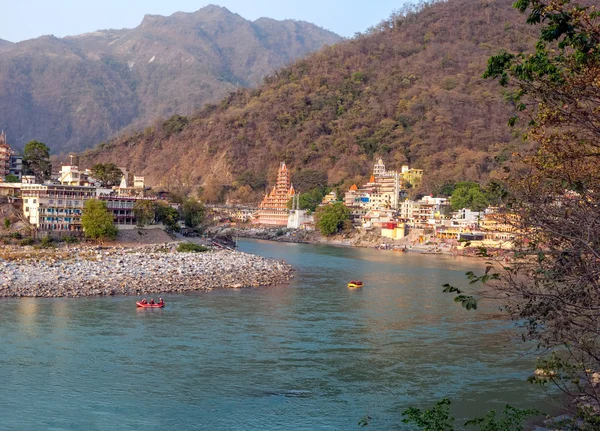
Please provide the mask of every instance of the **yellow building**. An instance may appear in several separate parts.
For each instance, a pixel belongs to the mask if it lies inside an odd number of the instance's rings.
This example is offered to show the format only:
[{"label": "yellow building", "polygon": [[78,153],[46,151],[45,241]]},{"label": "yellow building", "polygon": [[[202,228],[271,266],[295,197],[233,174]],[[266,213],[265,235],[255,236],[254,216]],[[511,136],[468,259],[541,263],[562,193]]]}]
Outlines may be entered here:
[{"label": "yellow building", "polygon": [[408,182],[410,184],[414,187],[417,186],[422,182],[423,176],[423,170],[419,169],[409,168],[409,166],[404,165],[401,170],[401,174],[403,181],[403,188],[406,188]]},{"label": "yellow building", "polygon": [[403,239],[406,235],[406,229],[404,223],[385,223],[382,227],[381,236],[385,238],[396,239]]}]

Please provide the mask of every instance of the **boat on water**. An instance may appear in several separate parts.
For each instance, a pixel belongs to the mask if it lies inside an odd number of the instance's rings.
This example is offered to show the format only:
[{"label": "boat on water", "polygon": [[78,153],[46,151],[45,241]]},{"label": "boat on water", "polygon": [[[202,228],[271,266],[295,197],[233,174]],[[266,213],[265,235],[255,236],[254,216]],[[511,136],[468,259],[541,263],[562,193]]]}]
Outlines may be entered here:
[{"label": "boat on water", "polygon": [[136,302],[137,307],[144,308],[162,308],[165,306],[165,302],[152,304],[148,303],[142,303],[141,301],[137,301],[139,302]]},{"label": "boat on water", "polygon": [[363,282],[359,280],[351,280],[348,284],[348,288],[359,288],[363,287]]}]

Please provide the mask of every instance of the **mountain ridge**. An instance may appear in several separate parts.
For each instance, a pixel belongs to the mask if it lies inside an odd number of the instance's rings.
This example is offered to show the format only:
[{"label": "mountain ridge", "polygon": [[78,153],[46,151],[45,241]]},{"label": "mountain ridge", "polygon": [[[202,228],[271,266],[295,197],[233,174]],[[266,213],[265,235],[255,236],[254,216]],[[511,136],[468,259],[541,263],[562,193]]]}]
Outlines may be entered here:
[{"label": "mountain ridge", "polygon": [[3,60],[0,64],[0,129],[6,129],[12,144],[20,149],[31,139],[43,140],[56,154],[80,150],[94,146],[128,128],[141,128],[151,125],[155,119],[176,113],[189,114],[207,102],[216,101],[238,87],[259,85],[265,75],[290,62],[322,47],[343,40],[338,35],[308,23],[271,21],[256,23],[245,19],[225,8],[208,6],[192,13],[177,12],[169,16],[146,15],[138,26],[132,29],[104,30],[61,38],[49,35],[12,44],[0,44]]},{"label": "mountain ridge", "polygon": [[179,184],[190,191],[202,186],[209,201],[244,194],[254,199],[264,192],[264,185],[272,181],[280,161],[285,161],[294,172],[313,169],[326,174],[329,184],[346,187],[367,177],[375,157],[382,157],[390,168],[399,169],[404,163],[425,170],[424,191],[433,191],[447,182],[466,180],[483,181],[495,172],[520,142],[519,134],[505,125],[515,108],[504,99],[497,83],[481,79],[488,57],[502,50],[524,52],[535,43],[534,29],[524,24],[522,17],[511,5],[511,0],[448,0],[425,5],[419,12],[409,10],[391,17],[361,36],[326,48],[279,70],[265,79],[265,84],[254,90],[238,90],[216,104],[206,106],[182,123],[167,121],[145,131],[122,136],[82,157],[84,163],[103,161],[118,162],[147,177],[150,184],[168,187]]}]

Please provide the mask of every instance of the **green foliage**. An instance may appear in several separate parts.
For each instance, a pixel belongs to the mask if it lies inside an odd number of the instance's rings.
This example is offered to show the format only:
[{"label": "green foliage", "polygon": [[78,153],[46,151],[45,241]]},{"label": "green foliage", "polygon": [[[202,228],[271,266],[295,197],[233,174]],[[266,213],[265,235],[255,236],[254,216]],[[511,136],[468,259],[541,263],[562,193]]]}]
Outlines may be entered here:
[{"label": "green foliage", "polygon": [[442,195],[445,196],[450,197],[455,189],[456,185],[453,183],[447,183],[440,187],[436,194]]},{"label": "green foliage", "polygon": [[402,422],[413,424],[415,425],[424,431],[455,431],[454,424],[455,420],[454,417],[450,416],[450,408],[451,400],[444,398],[436,403],[434,407],[430,409],[424,410],[412,407],[406,410],[401,414],[405,417]]},{"label": "green foliage", "polygon": [[485,194],[481,189],[479,184],[471,182],[458,182],[455,186],[451,196],[450,201],[453,210],[459,210],[463,208],[467,208],[476,211],[482,211],[488,207],[489,203]]},{"label": "green foliage", "polygon": [[40,244],[42,248],[49,248],[54,247],[52,236],[46,235],[41,240]]},{"label": "green foliage", "polygon": [[373,418],[367,415],[365,416],[359,420],[358,425],[361,427],[368,427],[372,419]]},{"label": "green foliage", "polygon": [[180,243],[177,248],[177,251],[183,253],[192,253],[190,252],[196,253],[205,252],[209,250],[207,247],[188,242],[183,242],[185,243]]},{"label": "green foliage", "polygon": [[169,136],[181,132],[189,122],[189,120],[187,117],[179,115],[174,115],[171,117],[162,124],[162,129],[167,136]]},{"label": "green foliage", "polygon": [[85,202],[81,221],[85,236],[90,239],[98,241],[109,240],[116,238],[117,233],[117,229],[114,223],[112,214],[108,210],[105,202],[95,199],[90,199]]},{"label": "green foliage", "polygon": [[67,244],[75,244],[79,242],[79,240],[77,237],[69,235],[62,237],[62,241],[63,241]]},{"label": "green foliage", "polygon": [[327,172],[314,169],[303,169],[295,172],[292,176],[292,182],[294,185],[295,189],[301,192],[306,192],[311,191],[315,189],[319,189],[321,190],[327,188],[328,178]]},{"label": "green foliage", "polygon": [[18,232],[14,232],[9,235],[11,238],[18,239],[22,239],[22,234]]},{"label": "green foliage", "polygon": [[351,211],[342,203],[338,202],[331,205],[320,207],[315,214],[316,224],[317,227],[321,233],[326,236],[330,236],[338,232],[343,228],[346,221],[350,219]]},{"label": "green foliage", "polygon": [[153,201],[144,199],[140,199],[135,202],[133,210],[136,218],[136,222],[138,226],[142,226],[150,224],[154,221],[156,217],[155,210],[155,205]]},{"label": "green foliage", "polygon": [[178,222],[180,218],[179,212],[174,208],[165,202],[161,201],[155,201],[155,212],[157,221],[164,224],[169,230],[176,231],[180,231],[179,227]]},{"label": "green foliage", "polygon": [[543,413],[536,409],[517,409],[509,405],[506,405],[500,417],[497,416],[497,412],[494,410],[489,411],[486,416],[466,421],[464,426],[478,426],[478,430],[483,431],[523,431],[524,427],[523,422],[529,418],[542,415]]},{"label": "green foliage", "polygon": [[[468,420],[463,425],[469,429],[475,428],[479,431],[523,431],[523,422],[529,418],[542,415],[540,411],[533,409],[518,409],[507,404],[499,417],[496,411],[492,410],[488,412],[485,416]],[[401,413],[405,417],[402,422],[416,425],[421,431],[458,431],[459,428],[455,428],[455,418],[450,415],[450,410],[451,400],[444,398],[436,403],[434,407],[424,410],[412,407]]]},{"label": "green foliage", "polygon": [[23,246],[30,246],[34,244],[34,240],[31,238],[25,238],[21,240],[20,245]]},{"label": "green foliage", "polygon": [[12,174],[8,174],[7,176],[6,174],[5,181],[8,183],[18,183],[21,181],[18,176]]},{"label": "green foliage", "polygon": [[93,165],[91,169],[92,177],[96,179],[101,182],[103,186],[108,187],[114,186],[119,184],[123,176],[123,172],[113,163],[98,163]]},{"label": "green foliage", "polygon": [[24,147],[23,165],[24,171],[35,176],[37,182],[41,183],[51,177],[52,167],[50,161],[50,149],[43,143],[35,140],[30,142]]},{"label": "green foliage", "polygon": [[[464,180],[483,182],[500,164],[494,157],[499,150],[498,142],[520,142],[520,136],[511,134],[505,126],[506,119],[513,111],[512,105],[490,89],[491,83],[478,79],[488,53],[499,48],[521,50],[525,39],[532,32],[525,24],[516,22],[517,13],[502,2],[477,2],[473,4],[461,0],[457,2],[436,2],[409,17],[394,15],[375,32],[330,47],[277,71],[260,88],[235,91],[216,105],[206,106],[194,114],[183,133],[166,137],[162,133],[132,139],[120,138],[101,156],[115,158],[130,152],[135,159],[132,170],[151,169],[158,178],[169,176],[177,159],[186,158],[190,161],[179,166],[183,176],[191,178],[190,184],[207,186],[212,178],[232,183],[237,188],[249,185],[253,191],[264,191],[265,181],[282,159],[295,171],[291,182],[301,194],[328,183],[343,184],[345,190],[357,177],[367,176],[372,167],[371,156],[382,156],[391,169],[398,169],[404,164],[427,169],[423,193],[433,192],[435,185]],[[314,182],[306,173],[307,184],[296,176],[306,170],[318,172],[322,179]],[[220,192],[203,195],[203,201],[217,202]],[[222,166],[233,176],[226,180],[222,169],[214,170],[215,166]],[[514,23],[512,32],[503,32],[505,22]],[[427,50],[423,49],[423,35],[429,33]],[[456,109],[456,97],[460,97],[460,109]],[[464,9],[469,8],[469,19],[465,19]],[[410,64],[410,71],[398,65]],[[430,66],[444,62],[444,68]],[[137,151],[143,147],[155,151]]]},{"label": "green foliage", "polygon": [[266,177],[264,172],[246,171],[238,176],[237,181],[240,186],[249,185],[254,191],[260,190],[260,191],[264,190],[267,186],[267,182]]},{"label": "green foliage", "polygon": [[182,208],[183,218],[186,226],[193,228],[198,227],[204,220],[206,211],[204,205],[193,198],[190,198],[184,201]]},{"label": "green foliage", "polygon": [[[299,208],[302,210],[306,210],[310,212],[314,212],[322,201],[325,196],[331,190],[328,188],[318,187],[306,193],[301,193],[299,197]],[[292,204],[292,199],[288,203],[288,208],[291,208]]]},{"label": "green foliage", "polygon": [[10,219],[6,217],[3,222],[5,229],[9,229],[11,225]]}]

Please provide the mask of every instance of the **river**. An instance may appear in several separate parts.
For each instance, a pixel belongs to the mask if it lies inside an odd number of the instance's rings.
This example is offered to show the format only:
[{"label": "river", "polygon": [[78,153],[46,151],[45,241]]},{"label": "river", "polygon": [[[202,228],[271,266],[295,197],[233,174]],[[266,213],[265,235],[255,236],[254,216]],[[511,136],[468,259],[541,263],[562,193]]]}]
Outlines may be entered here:
[{"label": "river", "polygon": [[[162,310],[136,310],[133,297],[70,299],[0,299],[1,429],[20,430],[339,430],[358,429],[357,423],[365,414],[372,418],[369,430],[412,429],[401,423],[401,412],[409,406],[427,407],[444,396],[453,399],[453,415],[464,419],[507,404],[553,411],[548,392],[525,381],[534,367],[535,357],[521,355],[522,346],[511,338],[513,324],[502,320],[492,304],[469,313],[453,302],[451,295],[441,293],[442,283],[464,283],[464,272],[482,267],[480,262],[467,258],[311,245],[242,241],[240,250],[284,260],[298,268],[291,285],[264,288],[218,291],[165,297],[168,306]],[[361,290],[347,290],[346,283],[351,278],[361,278],[366,284]]]}]

